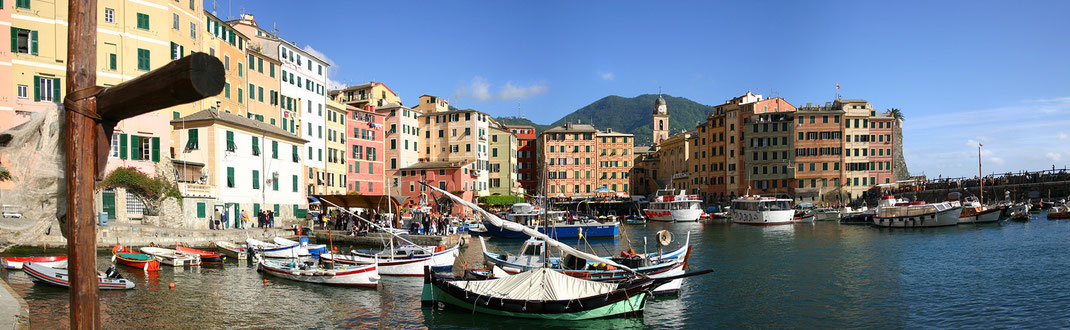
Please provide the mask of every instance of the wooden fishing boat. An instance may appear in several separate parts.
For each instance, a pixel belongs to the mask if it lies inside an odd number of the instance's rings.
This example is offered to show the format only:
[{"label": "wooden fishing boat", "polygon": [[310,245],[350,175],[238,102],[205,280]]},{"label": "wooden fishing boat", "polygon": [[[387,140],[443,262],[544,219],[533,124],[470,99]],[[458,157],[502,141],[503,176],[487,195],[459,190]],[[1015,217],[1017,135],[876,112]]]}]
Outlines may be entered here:
[{"label": "wooden fishing boat", "polygon": [[650,289],[675,279],[711,272],[707,271],[684,274],[666,278],[635,277],[619,283],[598,282],[576,278],[545,268],[539,268],[503,278],[487,280],[454,280],[447,276],[439,275],[427,268],[424,277],[424,287],[421,300],[424,305],[454,308],[473,312],[512,317],[539,319],[577,320],[624,316],[637,316],[641,314],[650,295]]},{"label": "wooden fishing boat", "polygon": [[196,266],[201,264],[201,261],[198,255],[185,253],[170,249],[154,247],[141,247],[141,252],[151,255],[160,260],[163,264],[176,267],[185,266]]},{"label": "wooden fishing boat", "polygon": [[1070,207],[1066,206],[1053,206],[1047,215],[1048,220],[1053,220],[1070,219]]},{"label": "wooden fishing boat", "polygon": [[366,265],[325,268],[321,265],[313,266],[304,263],[286,262],[279,262],[263,259],[258,264],[258,271],[268,275],[296,281],[333,285],[369,287],[377,287],[379,279],[376,265]]},{"label": "wooden fishing boat", "polygon": [[321,260],[331,260],[341,264],[351,264],[358,265],[379,264],[379,274],[393,276],[422,276],[424,266],[430,266],[435,271],[447,271],[451,270],[457,256],[459,248],[459,243],[451,248],[444,247],[422,246],[411,244],[407,233],[394,233],[398,237],[393,237],[389,246],[382,251],[351,250],[350,255],[327,253],[320,255]]},{"label": "wooden fishing boat", "polygon": [[237,244],[232,242],[224,241],[216,241],[212,243],[214,246],[222,251],[222,253],[232,258],[239,260],[244,260],[248,258],[247,250],[245,246]]},{"label": "wooden fishing boat", "polygon": [[53,268],[66,268],[67,264],[67,256],[48,256],[46,257],[6,257],[0,258],[0,262],[4,268],[16,270],[22,269],[25,262],[32,262],[38,265]]},{"label": "wooden fishing boat", "polygon": [[298,244],[282,246],[278,244],[265,242],[249,238],[246,240],[248,249],[257,253],[265,257],[276,258],[295,258],[303,256],[308,256],[307,250],[301,249]]},{"label": "wooden fishing boat", "polygon": [[207,251],[180,246],[176,246],[176,251],[183,253],[197,255],[201,262],[211,262],[216,263],[224,261],[224,254],[216,252]]},{"label": "wooden fishing boat", "polygon": [[135,252],[128,248],[121,245],[115,245],[112,250],[113,256],[111,261],[128,266],[148,271],[160,269],[160,261],[152,256],[145,254]]},{"label": "wooden fishing boat", "polygon": [[[68,288],[69,286],[68,270],[49,267],[29,261],[24,263],[22,270],[36,282],[54,286]],[[104,273],[98,273],[98,281],[99,289],[104,290],[114,290],[131,289],[136,285],[132,282],[123,278],[115,268],[111,267]]]}]

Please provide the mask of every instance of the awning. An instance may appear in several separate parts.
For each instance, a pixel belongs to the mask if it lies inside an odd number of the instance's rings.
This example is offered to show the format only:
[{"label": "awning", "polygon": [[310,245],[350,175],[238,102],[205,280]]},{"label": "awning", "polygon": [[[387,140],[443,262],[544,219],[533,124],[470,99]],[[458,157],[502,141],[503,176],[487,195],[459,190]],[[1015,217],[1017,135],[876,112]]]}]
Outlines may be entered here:
[{"label": "awning", "polygon": [[396,197],[383,195],[315,195],[308,197],[311,200],[321,200],[328,203],[322,206],[332,206],[336,205],[345,208],[355,208],[378,209],[385,212],[389,207],[396,211],[400,209],[400,202]]},{"label": "awning", "polygon": [[307,197],[311,202],[315,203],[319,203],[320,201],[320,200],[314,197]]}]

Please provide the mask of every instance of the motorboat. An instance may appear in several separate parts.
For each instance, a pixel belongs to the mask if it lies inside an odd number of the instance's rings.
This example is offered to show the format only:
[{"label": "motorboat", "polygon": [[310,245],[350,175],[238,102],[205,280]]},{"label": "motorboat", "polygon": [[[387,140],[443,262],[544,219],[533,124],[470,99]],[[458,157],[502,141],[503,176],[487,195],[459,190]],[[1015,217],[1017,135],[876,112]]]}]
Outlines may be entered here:
[{"label": "motorboat", "polygon": [[849,211],[842,213],[841,212],[842,216],[839,221],[840,224],[849,225],[873,225],[873,218],[876,213],[876,209],[862,209],[858,210]]},{"label": "motorboat", "polygon": [[687,195],[684,190],[679,190],[678,193],[673,189],[659,189],[653,199],[646,208],[642,211],[645,216],[652,221],[675,222],[691,222],[698,221],[703,212],[701,207],[702,201],[697,195]]},{"label": "motorboat", "polygon": [[182,253],[189,254],[197,255],[201,262],[211,262],[215,263],[222,262],[224,258],[224,254],[217,252],[213,252],[196,249],[182,246],[176,246],[175,250]]},{"label": "motorboat", "polygon": [[25,262],[33,262],[38,265],[53,268],[66,268],[67,264],[67,256],[47,256],[45,257],[6,257],[0,258],[0,264],[2,264],[4,268],[15,270],[22,269]]},{"label": "motorboat", "polygon": [[127,247],[120,245],[115,245],[112,250],[113,256],[112,261],[120,264],[148,271],[160,270],[160,261],[151,255],[135,252]]},{"label": "motorboat", "polygon": [[987,223],[998,222],[1001,214],[1001,209],[997,207],[993,208],[987,207],[981,204],[978,199],[971,196],[966,198],[962,205],[963,208],[958,220],[958,224],[969,223]]},{"label": "motorboat", "polygon": [[1026,203],[1022,203],[1013,207],[1010,214],[1010,219],[1017,221],[1027,221],[1031,219],[1030,204]]},{"label": "motorboat", "polygon": [[344,286],[377,287],[380,279],[377,270],[377,265],[373,264],[367,265],[326,267],[321,264],[319,265],[292,261],[284,262],[274,261],[263,258],[258,263],[258,271],[271,276],[302,282]]},{"label": "motorboat", "polygon": [[281,246],[289,246],[295,244],[299,246],[298,251],[299,255],[318,255],[326,252],[328,247],[324,244],[310,244],[307,242],[307,238],[302,238],[301,242],[291,240],[281,237],[274,237],[273,242]]},{"label": "motorboat", "polygon": [[[589,238],[610,237],[616,237],[620,232],[618,221],[607,222],[603,223],[589,218],[576,215],[571,215],[563,211],[547,211],[543,212],[528,203],[518,203],[511,206],[510,211],[500,214],[506,219],[513,222],[519,223],[556,238],[574,238],[585,237]],[[503,238],[528,238],[529,236],[519,232],[506,230],[491,222],[483,221],[484,231],[471,233],[483,236]]]},{"label": "motorboat", "polygon": [[390,243],[382,251],[352,250],[348,255],[329,253],[321,254],[319,259],[333,261],[340,264],[360,265],[379,264],[378,274],[392,276],[422,276],[424,267],[430,267],[436,271],[447,271],[451,270],[459,253],[459,243],[453,247],[433,246],[422,246],[413,244],[407,233],[403,231],[395,231]]},{"label": "motorboat", "polygon": [[745,195],[736,199],[732,200],[732,222],[739,224],[764,225],[774,225],[789,224],[793,222],[795,211],[792,207],[792,200],[780,198]]},{"label": "motorboat", "polygon": [[793,217],[792,221],[796,223],[813,223],[816,219],[816,212],[812,209],[796,209],[795,213]]},{"label": "motorboat", "polygon": [[815,221],[839,221],[842,217],[842,213],[838,210],[833,208],[829,208],[818,208],[814,210],[815,214]]},{"label": "motorboat", "polygon": [[1048,211],[1047,215],[1047,219],[1051,220],[1055,220],[1070,219],[1070,206],[1064,205],[1057,205],[1059,206],[1054,206]]},{"label": "motorboat", "polygon": [[929,203],[922,201],[909,202],[896,199],[892,196],[883,196],[873,219],[874,225],[881,227],[889,227],[902,228],[952,226],[958,224],[958,220],[962,210],[962,206],[956,206],[951,202]]},{"label": "motorboat", "polygon": [[180,252],[176,250],[156,247],[143,247],[139,250],[146,254],[151,255],[159,260],[163,264],[176,267],[187,266],[196,266],[201,264],[201,260],[199,256],[195,254]]},{"label": "motorboat", "polygon": [[240,245],[232,242],[226,241],[214,241],[213,245],[220,250],[225,255],[238,260],[244,260],[248,258],[248,251],[245,245]]},{"label": "motorboat", "polygon": [[282,245],[260,241],[252,238],[248,238],[246,239],[248,249],[257,253],[265,257],[274,258],[297,258],[309,255],[306,249],[301,249],[299,244],[286,245]]},{"label": "motorboat", "polygon": [[[29,276],[37,283],[41,283],[53,286],[68,288],[70,287],[68,270],[50,267],[30,261],[23,263],[23,272]],[[118,290],[131,289],[135,287],[135,283],[124,278],[120,274],[114,267],[109,267],[105,273],[98,273],[98,286],[100,290]]]},{"label": "motorboat", "polygon": [[[491,253],[487,251],[484,241],[480,240],[484,253],[484,261],[488,264],[499,267],[510,275],[542,267],[547,267],[570,276],[602,282],[613,282],[625,280],[630,277],[630,272],[566,254],[559,253],[550,253],[542,240],[532,238],[526,241],[517,255]],[[690,232],[682,246],[672,251],[648,253],[637,253],[633,251],[622,251],[620,256],[604,257],[631,268],[638,274],[655,278],[672,276],[684,273],[687,268],[691,247],[689,243]],[[668,282],[653,289],[656,294],[676,292],[682,287],[682,280]]]}]

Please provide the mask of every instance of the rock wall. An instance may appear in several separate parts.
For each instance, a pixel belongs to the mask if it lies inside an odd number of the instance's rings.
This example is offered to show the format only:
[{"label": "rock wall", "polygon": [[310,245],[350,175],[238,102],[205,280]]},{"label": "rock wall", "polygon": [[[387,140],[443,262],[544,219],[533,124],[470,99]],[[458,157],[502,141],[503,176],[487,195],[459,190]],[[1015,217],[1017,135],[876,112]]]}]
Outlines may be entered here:
[{"label": "rock wall", "polygon": [[893,141],[893,176],[894,180],[904,180],[909,179],[910,176],[903,152],[903,144],[902,121],[901,119],[896,122],[893,132],[894,136]]}]

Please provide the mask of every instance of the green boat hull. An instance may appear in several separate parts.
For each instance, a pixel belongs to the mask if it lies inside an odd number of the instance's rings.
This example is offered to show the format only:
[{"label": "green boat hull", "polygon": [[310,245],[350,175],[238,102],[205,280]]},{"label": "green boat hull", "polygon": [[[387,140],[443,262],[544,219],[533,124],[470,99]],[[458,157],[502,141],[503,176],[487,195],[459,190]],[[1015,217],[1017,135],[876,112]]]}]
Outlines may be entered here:
[{"label": "green boat hull", "polygon": [[644,308],[648,293],[640,293],[618,302],[597,308],[570,313],[550,313],[544,314],[511,312],[487,308],[479,304],[474,305],[453,297],[442,290],[429,284],[424,284],[421,300],[425,303],[441,302],[457,308],[480,313],[510,317],[556,320],[581,320],[625,316],[636,316],[641,314]]}]

